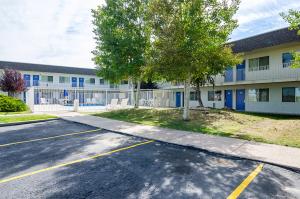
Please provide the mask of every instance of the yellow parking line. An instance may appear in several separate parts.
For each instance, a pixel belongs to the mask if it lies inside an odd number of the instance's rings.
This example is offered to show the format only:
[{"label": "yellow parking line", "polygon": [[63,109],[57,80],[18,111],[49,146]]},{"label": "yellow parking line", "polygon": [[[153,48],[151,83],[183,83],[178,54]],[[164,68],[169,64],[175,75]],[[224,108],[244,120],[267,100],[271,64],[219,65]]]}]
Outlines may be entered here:
[{"label": "yellow parking line", "polygon": [[84,134],[97,131],[101,130],[100,128],[98,129],[85,131],[73,133],[66,134],[55,136],[40,138],[28,140],[16,142],[4,144],[1,144],[0,147],[6,147],[8,146],[20,144],[33,142],[52,139],[63,137],[69,136],[76,135]]},{"label": "yellow parking line", "polygon": [[234,199],[238,198],[238,197],[244,190],[255,178],[258,174],[262,171],[264,164],[260,163],[262,164],[259,164],[255,170],[250,173],[246,179],[244,179],[244,180],[230,195],[226,198],[229,199]]},{"label": "yellow parking line", "polygon": [[151,141],[148,141],[132,145],[127,147],[121,148],[107,152],[84,158],[80,159],[65,163],[60,164],[50,167],[42,169],[27,173],[17,176],[5,179],[0,179],[0,184],[11,181],[23,178],[47,171],[56,169],[62,167],[68,166],[71,165],[85,161],[108,155],[118,152],[126,150],[139,146],[147,144],[154,142],[154,140],[149,140]]}]

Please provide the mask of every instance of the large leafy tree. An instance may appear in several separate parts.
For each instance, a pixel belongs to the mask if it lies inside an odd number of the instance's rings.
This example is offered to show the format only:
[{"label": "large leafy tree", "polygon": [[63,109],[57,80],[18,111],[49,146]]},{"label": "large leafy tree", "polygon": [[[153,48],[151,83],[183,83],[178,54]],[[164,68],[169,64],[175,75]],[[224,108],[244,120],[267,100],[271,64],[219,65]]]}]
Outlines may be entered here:
[{"label": "large leafy tree", "polygon": [[118,83],[124,79],[130,79],[134,85],[133,89],[137,87],[137,92],[135,96],[135,107],[138,107],[138,102],[141,80],[144,78],[143,73],[143,69],[146,65],[145,52],[149,43],[148,30],[145,21],[145,12],[147,0],[106,0],[105,5],[101,6],[94,10],[92,10],[95,37],[96,41],[96,48],[93,52],[94,56],[93,60],[98,67],[98,75],[103,77],[114,83]]},{"label": "large leafy tree", "polygon": [[237,27],[237,21],[232,18],[238,8],[239,0],[222,0],[224,1],[214,0],[152,0],[149,6],[149,21],[152,27],[151,43],[152,47],[151,58],[151,68],[167,80],[170,81],[180,81],[184,82],[184,107],[183,120],[189,120],[189,114],[190,85],[194,79],[201,78],[205,79],[208,74],[213,74],[222,73],[227,65],[223,64],[224,57],[229,60],[236,60],[236,56],[231,51],[229,46],[225,46],[233,29]]},{"label": "large leafy tree", "polygon": [[242,55],[238,54],[233,54],[231,49],[230,46],[224,46],[220,46],[220,49],[209,55],[209,58],[206,59],[206,63],[203,65],[207,67],[204,71],[202,67],[201,66],[200,70],[196,71],[192,74],[192,85],[194,85],[196,89],[197,99],[198,97],[199,106],[202,107],[203,105],[201,97],[201,90],[200,88],[206,84],[210,84],[214,86],[215,86],[215,77],[224,71],[225,68],[233,66],[241,62],[242,61],[240,56]]},{"label": "large leafy tree", "polygon": [[0,87],[2,91],[7,92],[8,92],[8,95],[12,97],[15,97],[15,94],[18,93],[25,91],[26,87],[25,88],[25,83],[20,72],[17,71],[12,69],[5,69],[0,79]]},{"label": "large leafy tree", "polygon": [[[290,25],[289,29],[292,30],[297,30],[297,33],[300,37],[300,10],[295,10],[291,9],[287,12],[289,13],[282,13],[280,14],[286,22],[287,21]],[[297,68],[299,68],[300,66],[300,52],[295,52],[293,53],[294,57],[294,61],[292,67]]]}]

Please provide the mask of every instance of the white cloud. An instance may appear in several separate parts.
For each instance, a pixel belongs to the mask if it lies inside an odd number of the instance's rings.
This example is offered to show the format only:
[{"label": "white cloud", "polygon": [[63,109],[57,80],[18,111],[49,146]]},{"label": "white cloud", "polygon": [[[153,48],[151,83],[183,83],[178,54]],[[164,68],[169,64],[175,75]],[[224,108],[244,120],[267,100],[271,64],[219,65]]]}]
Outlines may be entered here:
[{"label": "white cloud", "polygon": [[93,67],[94,65],[91,60],[92,56],[91,52],[94,48],[94,43],[92,29],[92,24],[91,9],[102,3],[102,0],[90,0],[86,1],[78,0],[53,0],[49,1],[33,0],[0,0],[0,37],[2,41],[0,44],[0,60],[4,60],[39,63],[76,66],[85,67]]},{"label": "white cloud", "polygon": [[288,24],[280,17],[279,13],[286,12],[290,9],[300,9],[300,5],[299,0],[250,0],[252,1],[246,0],[242,0],[238,11],[235,17],[239,21],[239,26],[232,35],[232,39],[239,39],[244,37],[253,35],[288,26]]},{"label": "white cloud", "polygon": [[[94,48],[95,42],[93,39],[91,9],[98,5],[103,4],[104,0],[39,0],[0,0],[0,60],[27,62],[49,64],[64,65],[84,67],[93,67],[94,65],[91,60],[92,56],[91,52]],[[274,29],[288,26],[279,16],[279,12],[286,11],[291,8],[300,9],[300,5],[299,0],[242,0],[239,10],[235,17],[238,19],[240,26],[236,29],[232,35],[232,39],[238,39]]]}]

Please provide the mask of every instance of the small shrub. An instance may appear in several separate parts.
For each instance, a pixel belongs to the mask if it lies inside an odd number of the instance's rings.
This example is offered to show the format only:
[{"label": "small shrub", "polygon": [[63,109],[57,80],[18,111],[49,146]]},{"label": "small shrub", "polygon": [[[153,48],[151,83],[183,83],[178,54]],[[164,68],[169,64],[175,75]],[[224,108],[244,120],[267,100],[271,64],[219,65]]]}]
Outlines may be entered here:
[{"label": "small shrub", "polygon": [[0,112],[19,112],[28,110],[26,105],[22,100],[15,98],[3,95],[0,94]]}]

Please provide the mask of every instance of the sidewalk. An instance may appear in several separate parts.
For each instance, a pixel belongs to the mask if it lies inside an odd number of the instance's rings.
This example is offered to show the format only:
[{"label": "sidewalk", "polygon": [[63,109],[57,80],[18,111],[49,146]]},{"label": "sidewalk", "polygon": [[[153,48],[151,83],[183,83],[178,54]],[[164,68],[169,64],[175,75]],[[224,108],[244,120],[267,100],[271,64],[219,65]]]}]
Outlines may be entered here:
[{"label": "sidewalk", "polygon": [[190,146],[201,149],[222,154],[251,159],[288,167],[300,170],[300,149],[297,148],[268,144],[253,142],[238,139],[222,137],[184,131],[163,128],[130,123],[126,122],[86,115],[82,115],[78,113],[71,113],[59,115],[63,119],[89,125],[96,127],[127,134],[166,142],[186,146]]}]

